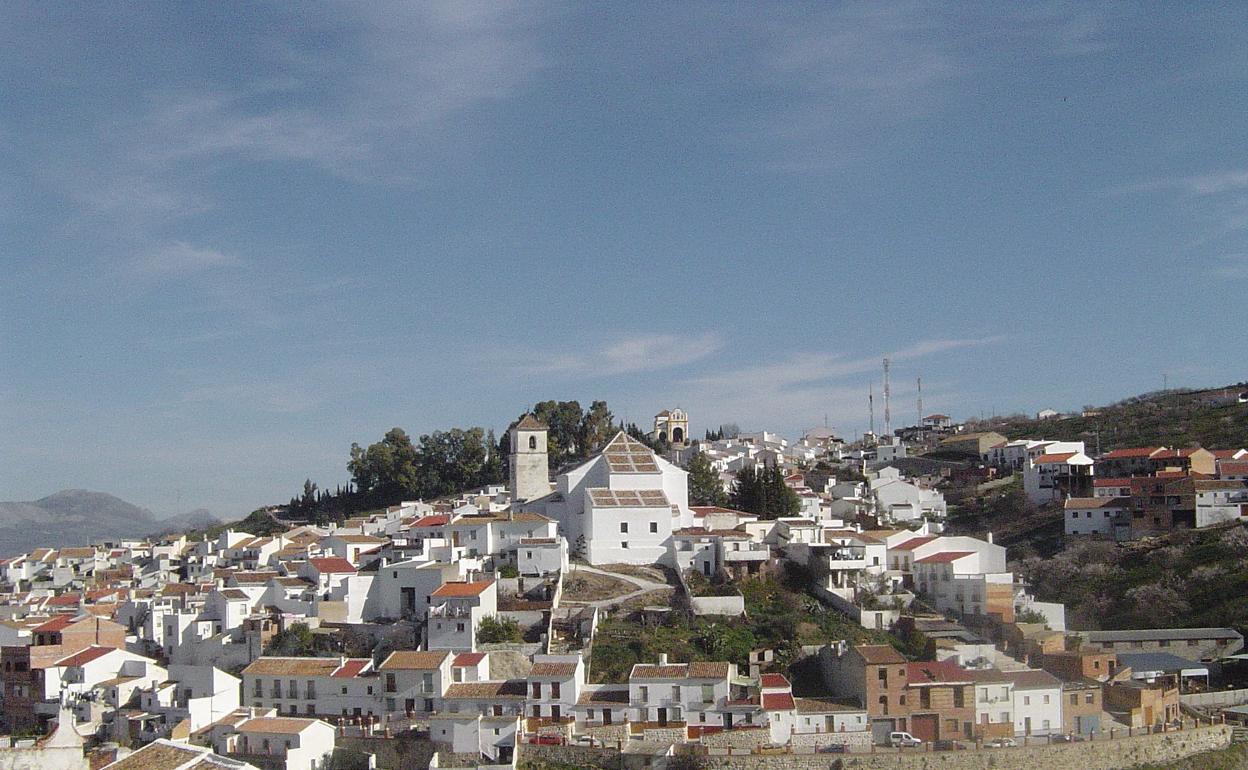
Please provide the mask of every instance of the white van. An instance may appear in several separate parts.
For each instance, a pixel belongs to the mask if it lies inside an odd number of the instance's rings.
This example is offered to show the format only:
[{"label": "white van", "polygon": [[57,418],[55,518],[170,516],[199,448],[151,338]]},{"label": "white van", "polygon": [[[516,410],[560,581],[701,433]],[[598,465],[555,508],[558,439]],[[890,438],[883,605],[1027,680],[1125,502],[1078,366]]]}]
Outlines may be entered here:
[{"label": "white van", "polygon": [[892,732],[889,734],[888,745],[891,747],[914,747],[921,746],[923,742],[907,732]]}]

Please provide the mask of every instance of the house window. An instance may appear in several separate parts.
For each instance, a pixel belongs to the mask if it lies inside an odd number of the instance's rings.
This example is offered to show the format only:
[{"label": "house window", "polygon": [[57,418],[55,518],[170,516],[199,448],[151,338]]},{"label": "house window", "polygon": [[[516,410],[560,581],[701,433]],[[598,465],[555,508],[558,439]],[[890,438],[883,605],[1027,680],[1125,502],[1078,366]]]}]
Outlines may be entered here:
[{"label": "house window", "polygon": [[531,450],[537,450],[537,440],[535,436],[530,436],[528,440],[529,448]]},{"label": "house window", "polygon": [[649,522],[649,529],[650,533],[658,533],[658,526],[657,522]]},{"label": "house window", "polygon": [[558,699],[560,696],[560,682],[550,682],[551,698],[554,699]]},{"label": "house window", "polygon": [[629,546],[627,541],[623,541],[621,544],[621,548],[624,549],[628,549]]},{"label": "house window", "polygon": [[1085,695],[1085,704],[1094,704],[1094,694],[1090,692]]},{"label": "house window", "polygon": [[1030,696],[1024,696],[1024,705],[1029,707],[1030,703]]},{"label": "house window", "polygon": [[462,634],[465,630],[465,624],[461,622],[457,624],[457,632]]},{"label": "house window", "polygon": [[396,680],[394,673],[387,673],[385,683],[385,691],[392,693],[397,691]]},{"label": "house window", "polygon": [[623,521],[620,525],[620,533],[628,533],[629,529],[628,528],[628,523]]}]

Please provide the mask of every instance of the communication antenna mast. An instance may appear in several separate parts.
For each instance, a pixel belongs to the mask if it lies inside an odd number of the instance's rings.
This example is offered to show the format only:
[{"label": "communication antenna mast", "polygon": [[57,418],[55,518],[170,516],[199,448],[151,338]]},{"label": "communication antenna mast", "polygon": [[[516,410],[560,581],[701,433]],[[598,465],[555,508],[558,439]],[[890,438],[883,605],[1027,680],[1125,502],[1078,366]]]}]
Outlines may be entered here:
[{"label": "communication antenna mast", "polygon": [[890,389],[889,378],[890,361],[886,357],[883,361],[883,367],[884,379],[883,383],[884,399],[884,426],[886,435],[891,435]]},{"label": "communication antenna mast", "polygon": [[918,421],[915,425],[922,426],[923,422],[923,412],[922,389],[921,375],[917,379],[917,395]]},{"label": "communication antenna mast", "polygon": [[874,409],[873,382],[869,384],[869,404],[870,426],[870,431],[873,435],[875,434]]}]

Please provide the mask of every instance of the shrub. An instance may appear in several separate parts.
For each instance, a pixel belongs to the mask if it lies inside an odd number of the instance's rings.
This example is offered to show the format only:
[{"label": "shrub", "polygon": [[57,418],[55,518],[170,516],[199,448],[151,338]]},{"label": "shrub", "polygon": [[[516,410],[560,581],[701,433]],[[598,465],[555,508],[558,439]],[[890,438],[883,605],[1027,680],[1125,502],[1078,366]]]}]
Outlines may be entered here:
[{"label": "shrub", "polygon": [[517,621],[508,617],[488,616],[482,618],[477,631],[477,642],[482,644],[501,643],[518,643],[523,642],[523,634]]}]

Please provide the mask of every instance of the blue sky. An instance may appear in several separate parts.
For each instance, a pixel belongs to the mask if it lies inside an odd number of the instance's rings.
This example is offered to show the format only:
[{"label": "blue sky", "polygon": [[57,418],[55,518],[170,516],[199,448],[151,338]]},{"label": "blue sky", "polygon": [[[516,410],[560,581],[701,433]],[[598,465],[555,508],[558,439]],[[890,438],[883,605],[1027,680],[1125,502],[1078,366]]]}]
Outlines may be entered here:
[{"label": "blue sky", "polygon": [[965,415],[1101,403],[1162,385],[1217,385],[1244,377],[1248,256],[1248,17],[1241,3],[1214,4],[528,4],[3,4],[0,19],[0,499],[31,499],[71,485],[112,492],[165,514],[204,506],[223,516],[289,497],[307,475],[328,486],[345,480],[346,451],[398,424],[415,434],[459,425],[503,426],[530,403],[547,398],[607,399],[616,413],[642,423],[662,407],[688,408],[696,431],[726,421],[793,434],[828,417],[847,436],[867,427],[866,393],[885,354],[893,357],[894,423],[914,419],[914,377],[923,376],[926,410]]}]

